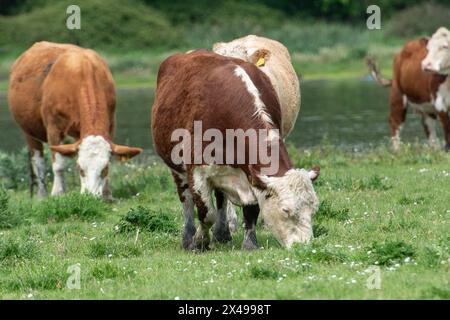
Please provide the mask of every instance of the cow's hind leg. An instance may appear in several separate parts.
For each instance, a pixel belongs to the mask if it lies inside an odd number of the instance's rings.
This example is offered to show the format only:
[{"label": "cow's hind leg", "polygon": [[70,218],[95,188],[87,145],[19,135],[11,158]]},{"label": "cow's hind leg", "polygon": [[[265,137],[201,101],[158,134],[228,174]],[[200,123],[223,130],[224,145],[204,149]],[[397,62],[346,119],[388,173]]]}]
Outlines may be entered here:
[{"label": "cow's hind leg", "polygon": [[245,230],[244,240],[242,246],[243,249],[250,250],[258,249],[259,247],[256,236],[256,225],[259,213],[259,207],[260,206],[256,205],[243,206],[243,211]]},{"label": "cow's hind leg", "polygon": [[179,198],[182,203],[185,222],[182,241],[182,245],[184,249],[188,249],[191,247],[192,243],[196,230],[194,219],[195,213],[193,198],[191,193],[188,187],[186,174],[183,174],[173,171],[172,174],[177,187]]},{"label": "cow's hind leg", "polygon": [[422,116],[422,122],[424,129],[425,132],[428,139],[429,146],[432,148],[437,148],[439,144],[438,141],[436,131],[436,116],[437,115],[424,113]]},{"label": "cow's hind leg", "polygon": [[227,213],[227,207],[229,203],[226,198],[223,192],[216,190],[215,193],[216,197],[217,215],[217,219],[214,225],[213,232],[214,239],[219,242],[225,243],[231,241],[232,238],[229,227]]},{"label": "cow's hind leg", "polygon": [[439,112],[439,116],[441,123],[445,141],[445,150],[448,152],[450,152],[450,122],[449,113],[447,112]]},{"label": "cow's hind leg", "polygon": [[36,182],[38,188],[37,193],[38,198],[43,198],[47,196],[47,191],[45,181],[45,161],[42,142],[39,141],[28,135],[26,135],[26,139],[28,146],[29,151],[30,171],[30,192],[32,193],[34,183]]},{"label": "cow's hind leg", "polygon": [[210,230],[215,221],[215,214],[214,210],[210,210],[207,206],[203,201],[198,193],[193,193],[193,199],[198,211],[198,216],[200,223],[196,231],[189,249],[194,251],[198,250],[203,251],[209,249],[209,245],[211,240],[210,235]]}]

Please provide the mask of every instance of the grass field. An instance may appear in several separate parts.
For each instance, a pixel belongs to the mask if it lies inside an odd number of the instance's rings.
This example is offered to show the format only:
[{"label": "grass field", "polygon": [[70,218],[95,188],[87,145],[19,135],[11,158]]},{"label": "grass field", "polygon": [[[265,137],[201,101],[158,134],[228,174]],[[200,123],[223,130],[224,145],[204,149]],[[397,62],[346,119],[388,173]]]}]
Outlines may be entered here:
[{"label": "grass field", "polygon": [[[369,150],[354,152],[328,147],[300,151],[290,148],[290,153],[297,166],[321,165],[322,172],[315,188],[321,201],[320,209],[314,220],[315,239],[309,245],[299,245],[288,251],[282,248],[260,222],[257,234],[262,249],[252,252],[241,251],[242,227],[229,244],[215,244],[210,251],[201,254],[181,250],[182,210],[168,171],[158,160],[143,157],[127,164],[115,163],[111,171],[112,189],[117,200],[112,205],[73,192],[65,196],[43,200],[30,199],[26,190],[26,154],[0,155],[0,182],[10,190],[0,189],[0,298],[44,299],[48,298],[203,299],[350,299],[399,299],[450,299],[449,279],[450,155],[417,145],[405,147],[397,154],[382,146]],[[366,270],[372,266],[380,266],[381,289],[370,289],[365,285],[372,273]],[[68,289],[66,283],[71,279],[70,266],[78,265],[81,272],[80,289]],[[66,173],[72,190],[77,191],[79,185],[74,168]]]}]

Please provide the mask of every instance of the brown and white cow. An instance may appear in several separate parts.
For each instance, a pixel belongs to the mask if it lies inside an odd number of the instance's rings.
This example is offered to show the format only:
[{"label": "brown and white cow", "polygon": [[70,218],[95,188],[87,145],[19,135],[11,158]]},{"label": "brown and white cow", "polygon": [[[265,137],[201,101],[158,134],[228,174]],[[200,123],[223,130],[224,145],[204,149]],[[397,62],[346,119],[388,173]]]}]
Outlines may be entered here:
[{"label": "brown and white cow", "polygon": [[[312,217],[318,206],[318,200],[311,181],[319,175],[319,168],[310,171],[293,168],[279,131],[281,124],[281,111],[277,95],[268,77],[255,65],[242,60],[223,56],[204,50],[199,50],[188,53],[172,55],[162,63],[159,70],[155,102],[152,108],[152,134],[156,151],[172,171],[177,187],[180,200],[183,204],[185,220],[183,247],[187,249],[202,249],[207,247],[210,241],[209,231],[213,224],[226,224],[226,205],[225,197],[235,204],[243,207],[245,230],[243,248],[248,249],[258,248],[255,229],[260,209],[267,225],[279,242],[288,247],[298,242],[308,242],[312,236]],[[231,139],[206,138],[206,132],[226,136],[231,131],[250,132],[245,139],[244,150],[237,149]],[[260,143],[268,143],[270,155],[278,154],[269,164],[262,161]],[[207,150],[219,158],[232,161],[208,161],[204,156]],[[251,132],[261,131],[268,132],[263,138],[251,139]],[[194,204],[197,208],[200,224],[196,230],[194,223]],[[183,137],[195,148],[180,146],[179,136]],[[276,169],[270,174],[265,170],[275,164]],[[222,241],[222,234],[213,233],[217,240]],[[197,141],[199,131],[205,140]],[[208,141],[213,141],[215,146],[213,152]],[[201,123],[201,130],[196,130],[197,122]],[[249,161],[257,153],[256,162]],[[182,153],[182,160],[173,156]],[[203,155],[196,161],[197,154]]]},{"label": "brown and white cow", "polygon": [[[38,42],[20,56],[12,67],[8,96],[10,111],[24,133],[28,145],[31,164],[31,193],[34,177],[38,185],[38,196],[43,197],[47,195],[45,183],[45,170],[43,152],[43,142],[47,142],[52,152],[52,165],[54,176],[52,195],[58,195],[65,192],[64,173],[64,157],[78,155],[77,163],[80,173],[81,191],[110,198],[107,175],[112,154],[128,158],[139,154],[143,149],[117,145],[112,142],[115,123],[115,108],[116,100],[114,83],[107,64],[96,52],[73,45],[44,42]],[[69,144],[61,144],[66,136],[74,137],[76,142]]]},{"label": "brown and white cow", "polygon": [[[393,68],[393,80],[386,79],[381,76],[376,65],[372,59],[368,59],[368,65],[373,76],[378,82],[384,86],[391,86],[390,99],[390,113],[389,120],[393,145],[394,149],[398,149],[400,145],[400,135],[401,127],[406,118],[408,106],[418,113],[422,115],[422,123],[430,145],[435,146],[438,142],[435,126],[436,118],[439,117],[443,130],[445,142],[445,150],[450,151],[450,124],[449,115],[447,109],[450,105],[450,78],[448,74],[450,70],[445,71],[448,65],[441,69],[440,62],[433,62],[430,57],[425,59],[434,49],[439,42],[437,38],[429,40],[425,38],[410,41],[405,44],[400,53],[395,56]],[[440,45],[436,47],[441,51],[448,51],[448,47],[440,49]]]},{"label": "brown and white cow", "polygon": [[[281,134],[283,138],[287,137],[294,127],[300,108],[301,103],[300,94],[300,86],[298,77],[292,65],[290,55],[288,49],[281,43],[272,39],[267,38],[254,35],[250,35],[228,42],[222,42],[214,44],[213,51],[219,54],[230,57],[238,58],[256,65],[268,76],[274,88],[279,100],[281,109]],[[227,214],[229,222],[229,229],[233,232],[237,230],[237,216],[234,207],[230,204],[227,205],[228,210]],[[227,234],[226,228],[222,233]]]}]

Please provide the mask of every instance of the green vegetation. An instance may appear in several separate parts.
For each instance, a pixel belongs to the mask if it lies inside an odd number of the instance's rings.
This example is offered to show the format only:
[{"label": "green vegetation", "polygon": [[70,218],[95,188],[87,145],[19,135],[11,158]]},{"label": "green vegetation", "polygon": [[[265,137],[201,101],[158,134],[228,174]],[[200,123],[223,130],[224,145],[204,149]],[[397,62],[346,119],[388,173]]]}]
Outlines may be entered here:
[{"label": "green vegetation", "polygon": [[[448,235],[450,209],[448,199],[450,155],[418,145],[405,145],[400,152],[394,153],[384,146],[357,152],[352,152],[332,147],[315,148],[301,152],[292,147],[288,149],[296,166],[304,167],[319,164],[322,170],[315,187],[322,205],[314,219],[314,240],[308,245],[297,245],[291,250],[282,249],[262,223],[258,223],[258,240],[263,249],[252,252],[240,250],[244,232],[241,227],[230,244],[214,243],[210,252],[192,253],[181,250],[182,209],[168,169],[154,159],[142,157],[127,164],[114,163],[110,170],[111,188],[117,199],[111,205],[76,193],[79,186],[78,179],[70,179],[69,187],[73,192],[65,196],[43,200],[30,199],[27,192],[27,180],[0,190],[0,298],[159,298],[170,299],[263,298],[286,299],[309,298],[403,298],[448,299],[449,289],[447,275],[450,240]],[[79,263],[81,274],[81,290],[67,289],[68,267]],[[381,271],[381,290],[367,289],[366,284],[372,266],[379,266]],[[28,170],[23,161],[16,161],[14,171]],[[5,158],[19,159],[27,154],[21,153],[16,155],[0,155]],[[124,192],[129,187],[133,193]]]},{"label": "green vegetation", "polygon": [[427,2],[418,0],[378,1],[382,11],[382,29],[371,31],[366,28],[366,9],[370,1],[349,1],[333,0],[292,2],[267,0],[257,1],[212,1],[198,0],[178,1],[112,0],[107,2],[82,0],[77,2],[81,9],[82,22],[81,30],[69,30],[65,27],[66,9],[72,1],[24,0],[4,4],[0,18],[0,89],[6,89],[9,68],[20,53],[37,41],[70,42],[95,49],[105,56],[119,86],[154,86],[159,65],[167,56],[177,51],[185,51],[194,48],[211,48],[215,42],[227,41],[249,34],[256,34],[279,40],[288,47],[292,55],[294,67],[300,76],[305,79],[362,77],[368,73],[364,60],[367,55],[373,55],[379,60],[382,71],[389,75],[393,56],[407,39],[430,34],[440,26],[447,25],[447,18],[450,14],[450,8],[442,1]]}]

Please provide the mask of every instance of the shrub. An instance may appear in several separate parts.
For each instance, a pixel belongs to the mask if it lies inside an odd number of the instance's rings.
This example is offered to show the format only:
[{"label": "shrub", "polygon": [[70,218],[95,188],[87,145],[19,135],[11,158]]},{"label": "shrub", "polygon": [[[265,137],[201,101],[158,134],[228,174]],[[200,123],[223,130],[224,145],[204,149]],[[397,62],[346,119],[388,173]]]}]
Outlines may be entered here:
[{"label": "shrub", "polygon": [[123,233],[133,231],[137,229],[143,230],[151,232],[176,233],[178,232],[178,228],[174,220],[173,215],[168,214],[161,211],[155,211],[148,208],[142,206],[138,206],[129,210],[126,215],[121,218],[118,225],[118,231]]},{"label": "shrub", "polygon": [[29,215],[32,210],[32,206],[31,201],[27,200],[23,201],[11,201],[10,196],[6,190],[0,186],[0,229],[6,229],[15,227],[25,222],[25,220]]},{"label": "shrub", "polygon": [[255,279],[277,279],[281,276],[280,272],[268,266],[252,266],[249,271],[250,272],[250,276]]},{"label": "shrub", "polygon": [[125,267],[121,268],[118,266],[109,262],[99,262],[101,263],[97,263],[91,270],[91,274],[96,280],[112,279],[120,277],[121,278],[125,278],[134,276],[135,274],[133,271]]},{"label": "shrub", "polygon": [[43,272],[41,268],[29,268],[27,272],[19,274],[15,273],[8,277],[4,279],[0,279],[0,286],[8,290],[15,291],[44,290],[57,290],[62,289],[67,278],[67,273],[62,268],[58,268],[58,270],[49,269]]},{"label": "shrub", "polygon": [[0,263],[13,263],[19,260],[31,259],[37,256],[38,250],[34,242],[30,240],[18,240],[9,238],[3,239],[5,238],[0,238]]},{"label": "shrub", "polygon": [[0,151],[0,181],[6,189],[15,189],[24,188],[28,184],[29,178],[29,167],[28,152],[26,148],[23,148],[20,153],[14,154],[8,154]]},{"label": "shrub", "polygon": [[114,239],[110,239],[109,241],[97,241],[90,244],[89,247],[88,256],[95,258],[103,258],[110,257],[108,258],[121,257],[126,257],[124,258],[139,256],[142,254],[140,248],[135,245],[131,243],[125,242],[118,242]]},{"label": "shrub", "polygon": [[162,166],[149,166],[137,165],[133,163],[121,165],[115,165],[111,174],[111,189],[114,197],[123,198],[130,198],[150,188],[154,192],[157,190],[166,191],[169,185],[171,178],[166,169]]},{"label": "shrub", "polygon": [[347,208],[338,209],[334,209],[329,201],[325,200],[320,203],[319,208],[317,212],[313,218],[317,221],[322,221],[325,219],[334,219],[340,221],[345,221],[349,219],[349,209]]},{"label": "shrub", "polygon": [[50,2],[35,8],[31,11],[16,16],[4,17],[0,20],[0,46],[7,46],[12,43],[23,46],[31,46],[34,42],[44,40],[48,41],[73,43],[88,47],[117,47],[126,48],[169,47],[175,45],[178,40],[176,31],[170,25],[164,14],[148,6],[137,0],[127,0],[126,2],[117,0],[110,0],[107,4],[103,1],[97,0],[80,0],[76,3],[81,7],[81,30],[68,30],[65,25],[67,17],[66,8],[74,2],[63,0],[65,1]]},{"label": "shrub", "polygon": [[390,265],[401,262],[407,257],[412,257],[415,255],[415,251],[413,247],[403,241],[387,241],[383,243],[374,242],[368,250],[372,251],[371,259],[371,263],[381,265]]},{"label": "shrub", "polygon": [[294,246],[294,251],[295,256],[299,261],[303,262],[307,261],[311,262],[332,263],[342,262],[348,260],[348,256],[343,252],[335,248],[330,248],[321,246],[314,244],[309,245],[305,246],[299,245],[298,244]]},{"label": "shrub", "polygon": [[102,216],[109,207],[102,201],[102,199],[89,194],[81,194],[76,192],[72,192],[65,195],[47,198],[40,203],[36,208],[37,216],[46,221],[50,220],[61,221],[71,217],[87,220]]}]

